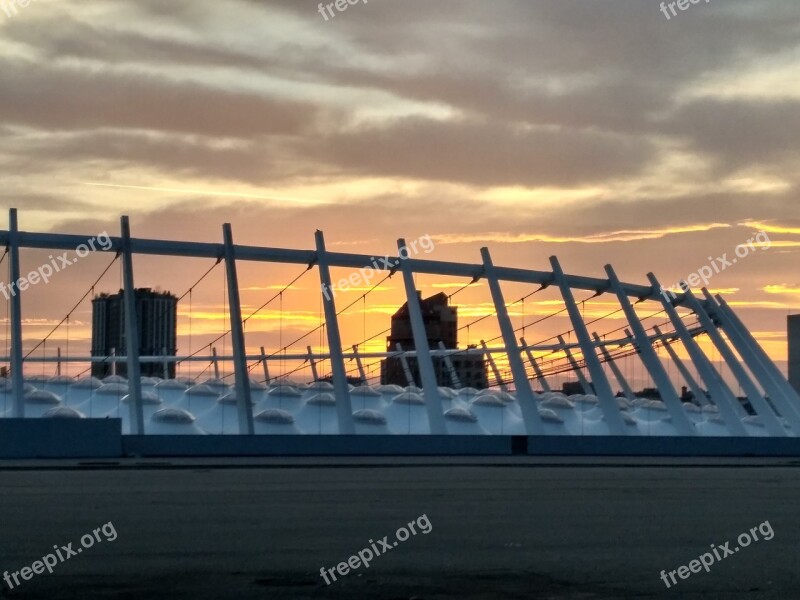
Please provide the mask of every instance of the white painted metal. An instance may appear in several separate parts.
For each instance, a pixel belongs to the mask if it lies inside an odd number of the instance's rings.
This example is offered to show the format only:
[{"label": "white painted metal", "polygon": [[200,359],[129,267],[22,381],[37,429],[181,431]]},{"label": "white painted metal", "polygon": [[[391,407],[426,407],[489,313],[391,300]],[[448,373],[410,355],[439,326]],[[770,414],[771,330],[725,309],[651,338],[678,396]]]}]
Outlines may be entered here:
[{"label": "white painted metal", "polygon": [[551,392],[552,390],[532,352],[531,347],[528,346],[524,337],[520,337],[520,342],[526,353],[529,361],[536,375],[537,380],[541,383],[543,392]]},{"label": "white painted metal", "polygon": [[[574,298],[569,281],[562,269],[558,260],[555,256],[550,256],[550,263],[553,270],[553,279],[560,290],[575,333],[581,348],[587,368],[591,378],[594,390],[611,433],[615,435],[621,435],[627,433],[616,399],[600,362],[595,352],[595,348]],[[608,282],[604,282],[603,290],[608,286]]]},{"label": "white painted metal", "polygon": [[234,367],[236,400],[240,434],[254,435],[254,426],[249,375],[247,367],[244,334],[240,301],[237,269],[233,249],[232,229],[230,223],[223,224],[224,254],[227,279],[229,312],[232,346],[234,358]]},{"label": "white painted metal", "polygon": [[123,262],[123,296],[125,325],[127,372],[129,396],[130,423],[131,433],[135,435],[141,435],[145,433],[141,390],[141,377],[139,359],[139,343],[134,282],[129,220],[127,216],[121,216],[121,250]]},{"label": "white painted metal", "polygon": [[401,238],[397,240],[398,253],[402,257],[397,259],[402,275],[407,301],[408,312],[417,356],[417,366],[420,376],[431,430],[432,434],[445,434],[446,432],[441,400],[439,393],[428,340],[420,305],[420,298],[414,283],[413,272],[408,262],[408,251],[405,240]]},{"label": "white painted metal", "polygon": [[627,295],[622,291],[619,279],[611,265],[606,265],[605,269],[609,278],[610,288],[617,296],[624,313],[632,329],[641,359],[650,374],[671,417],[675,427],[681,435],[697,435],[696,430],[683,409],[682,404],[673,386],[665,369],[653,347],[652,343],[636,313]]}]

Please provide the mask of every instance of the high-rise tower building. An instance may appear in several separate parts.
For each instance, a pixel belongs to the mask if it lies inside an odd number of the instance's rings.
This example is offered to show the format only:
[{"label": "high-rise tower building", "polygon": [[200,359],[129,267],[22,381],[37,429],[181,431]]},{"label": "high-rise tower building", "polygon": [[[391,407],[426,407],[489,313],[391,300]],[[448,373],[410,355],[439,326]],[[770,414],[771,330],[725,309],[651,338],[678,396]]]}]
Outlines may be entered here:
[{"label": "high-rise tower building", "polygon": [[[437,351],[439,342],[443,342],[446,349],[458,349],[457,340],[458,322],[457,307],[449,305],[449,297],[443,292],[425,299],[419,299],[429,348]],[[489,387],[484,357],[480,354],[453,354],[451,360],[461,386],[482,389]],[[387,351],[394,352],[399,342],[404,350],[415,350],[415,343],[413,338],[407,302],[391,317],[391,333],[387,340]],[[381,383],[405,386],[408,384],[400,358],[389,358],[381,362]],[[453,382],[442,357],[432,357],[438,386],[452,386]],[[422,385],[416,357],[408,357],[407,361],[416,385]]]},{"label": "high-rise tower building", "polygon": [[[177,308],[178,298],[168,292],[155,292],[148,288],[140,288],[135,290],[140,356],[175,356],[176,352]],[[109,357],[114,351],[118,355],[126,355],[125,319],[122,289],[117,295],[101,294],[92,299],[92,356]],[[141,376],[154,376],[163,377],[164,372],[163,363],[141,363]],[[93,376],[101,378],[111,374],[111,362],[94,362],[91,371]],[[122,362],[117,364],[117,374],[125,376],[127,372],[127,365]],[[171,361],[168,365],[169,378],[175,378],[175,363]]]}]

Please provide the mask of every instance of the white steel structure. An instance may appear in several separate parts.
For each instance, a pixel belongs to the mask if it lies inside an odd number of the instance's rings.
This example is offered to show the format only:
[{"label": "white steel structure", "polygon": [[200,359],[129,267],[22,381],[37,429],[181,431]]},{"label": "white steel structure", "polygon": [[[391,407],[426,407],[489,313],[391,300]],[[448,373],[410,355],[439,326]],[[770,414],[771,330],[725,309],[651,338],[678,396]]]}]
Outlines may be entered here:
[{"label": "white steel structure", "polygon": [[[376,268],[373,256],[328,251],[322,231],[315,232],[313,249],[299,250],[234,244],[231,224],[223,224],[220,242],[189,242],[132,237],[127,216],[122,216],[119,236],[112,237],[109,250],[121,256],[127,348],[106,360],[127,362],[128,381],[115,376],[104,381],[25,381],[24,366],[31,361],[65,361],[63,356],[22,359],[22,320],[25,292],[10,297],[10,355],[11,375],[4,392],[11,402],[5,417],[52,416],[115,416],[123,420],[125,433],[314,434],[546,435],[663,436],[800,437],[800,398],[723,298],[704,290],[699,298],[688,289],[671,300],[651,272],[646,285],[620,281],[611,265],[605,265],[606,278],[566,274],[556,257],[550,257],[550,271],[495,265],[488,248],[482,248],[475,264],[402,257],[406,241],[397,239],[398,255],[380,269],[401,273],[416,351],[372,352],[344,352],[334,297],[321,291],[328,353],[301,352],[269,358],[262,346],[259,354],[247,356],[236,266],[243,261],[304,265],[317,270],[322,290],[331,288],[331,268]],[[231,355],[214,357],[234,363],[235,385],[229,386],[215,378],[204,385],[189,386],[176,381],[158,381],[140,377],[140,362],[165,362],[165,356],[138,356],[133,255],[206,258],[224,262],[230,311]],[[478,390],[461,389],[449,358],[466,351],[429,347],[413,274],[432,274],[487,282],[503,345],[469,350],[485,356],[506,355],[511,379],[502,383],[503,389]],[[574,341],[529,346],[513,327],[502,287],[508,281],[558,289],[574,333]],[[370,358],[415,356],[421,380],[419,388],[351,386],[344,361],[355,360],[364,379],[363,360]],[[72,250],[86,241],[87,236],[19,231],[16,208],[10,210],[8,231],[0,231],[0,244],[6,245],[11,281],[20,278],[20,253],[26,249]],[[603,339],[588,327],[573,291],[585,290],[614,299],[625,318],[630,331],[614,339]],[[565,351],[579,374],[572,352],[580,353],[587,376],[582,381],[586,393],[569,396],[553,390],[532,351]],[[270,382],[268,361],[288,358],[330,361],[332,383],[320,381],[302,387]],[[626,346],[636,353],[657,389],[660,400],[638,398],[609,351]],[[697,335],[707,335],[745,395],[750,407],[749,413],[696,340]],[[640,301],[663,307],[673,330],[648,333],[633,308]],[[665,346],[684,381],[694,393],[696,403],[683,402],[655,348]],[[443,355],[455,388],[438,387],[432,359]],[[263,364],[265,385],[250,381],[247,362]],[[687,327],[676,309],[680,305],[696,314],[698,327]],[[681,344],[689,356],[688,364],[679,358],[673,347]],[[173,356],[169,360],[209,360],[209,356]],[[610,382],[603,365],[608,364],[617,384]],[[85,356],[69,359],[86,362],[99,359]]]}]

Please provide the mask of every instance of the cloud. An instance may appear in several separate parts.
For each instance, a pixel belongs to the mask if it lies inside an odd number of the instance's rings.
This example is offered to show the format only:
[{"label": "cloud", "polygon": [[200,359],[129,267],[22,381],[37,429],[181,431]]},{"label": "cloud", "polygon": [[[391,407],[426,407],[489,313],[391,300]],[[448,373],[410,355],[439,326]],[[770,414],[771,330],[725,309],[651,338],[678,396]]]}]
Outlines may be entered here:
[{"label": "cloud", "polygon": [[[547,269],[547,256],[556,250],[568,272],[603,276],[602,265],[612,262],[625,280],[643,282],[647,271],[657,271],[662,281],[675,281],[764,229],[774,245],[714,277],[714,286],[735,291],[747,324],[764,331],[783,330],[780,299],[790,302],[800,240],[797,143],[800,85],[788,76],[796,70],[800,5],[782,0],[729,0],[699,5],[689,18],[667,22],[654,3],[606,0],[601,5],[578,0],[459,0],[370,2],[325,23],[312,0],[232,0],[226,3],[90,0],[80,3],[35,2],[16,18],[0,22],[0,169],[4,180],[3,206],[17,206],[25,228],[88,233],[117,230],[119,213],[130,214],[135,236],[219,241],[223,222],[232,222],[237,243],[311,249],[314,229],[323,229],[329,246],[379,254],[395,251],[397,238],[429,234],[439,242],[433,259],[479,262],[478,246],[490,243],[496,264]],[[141,285],[169,284],[183,291],[208,269],[206,262],[136,257]],[[25,301],[30,314],[60,320],[63,309],[54,299],[78,297],[105,265],[97,264]],[[253,295],[285,286],[305,265],[240,265],[242,281]],[[381,294],[381,304],[368,308],[378,331],[404,295],[398,287]],[[304,306],[303,291],[289,290],[286,310],[317,311],[317,297]],[[419,277],[419,286],[458,290],[466,281]],[[195,292],[219,300],[220,272]],[[486,287],[462,292],[485,311]],[[258,340],[275,347],[274,319],[264,319],[270,331]],[[510,299],[531,291],[514,288]]]},{"label": "cloud", "polygon": [[718,163],[717,170],[728,172],[747,167],[769,167],[773,169],[782,169],[796,161],[800,156],[795,136],[791,133],[800,129],[800,99],[774,99],[749,98],[745,99],[703,99],[691,102],[676,111],[665,124],[665,130],[671,134],[684,136],[698,153],[709,156]]},{"label": "cloud", "polygon": [[800,295],[800,285],[790,285],[785,283],[781,284],[770,285],[764,286],[763,290],[769,294],[796,295]]},{"label": "cloud", "polygon": [[417,118],[408,118],[378,126],[368,126],[318,139],[308,150],[309,156],[346,174],[397,177],[455,182],[483,186],[510,185],[567,185],[586,184],[635,173],[642,169],[654,154],[652,146],[645,140],[594,131],[568,128],[518,127],[500,122],[478,121],[441,121]]},{"label": "cloud", "polygon": [[0,57],[0,70],[4,75],[4,92],[0,97],[0,113],[5,124],[54,131],[75,131],[102,128],[171,132],[250,139],[262,135],[279,135],[296,134],[308,128],[315,116],[314,108],[305,103],[287,101],[259,94],[221,89],[217,87],[150,74],[101,69],[95,71],[73,67],[62,67]]},{"label": "cloud", "polygon": [[480,233],[466,235],[462,234],[437,234],[434,239],[439,243],[473,243],[481,241],[503,243],[543,242],[552,243],[583,243],[588,244],[618,242],[626,242],[640,240],[656,239],[675,234],[703,232],[719,228],[726,228],[731,226],[720,222],[654,230],[624,230],[605,232],[579,236],[565,236],[561,237],[544,234],[512,234],[496,232]]},{"label": "cloud", "polygon": [[750,227],[759,230],[765,231],[768,233],[780,233],[796,235],[800,235],[800,226],[786,224],[758,222],[759,221],[749,221],[741,224],[744,226]]}]

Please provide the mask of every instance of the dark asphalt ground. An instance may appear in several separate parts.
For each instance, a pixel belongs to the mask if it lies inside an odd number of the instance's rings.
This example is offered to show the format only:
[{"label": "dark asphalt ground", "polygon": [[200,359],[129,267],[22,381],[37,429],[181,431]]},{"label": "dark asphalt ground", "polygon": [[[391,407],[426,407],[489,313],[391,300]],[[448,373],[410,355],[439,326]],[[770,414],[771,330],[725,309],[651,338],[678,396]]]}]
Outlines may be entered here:
[{"label": "dark asphalt ground", "polygon": [[[158,598],[203,600],[273,598],[477,599],[710,598],[797,598],[800,587],[800,461],[774,460],[521,459],[402,459],[349,459],[243,460],[224,467],[225,461],[120,462],[90,466],[73,463],[0,463],[0,571],[19,571],[59,545],[79,546],[81,536],[110,521],[118,533],[117,540],[99,543],[12,591],[1,581],[3,598],[37,599]],[[775,534],[771,541],[759,541],[667,590],[659,576],[661,569],[672,570],[768,519]],[[320,567],[332,567],[385,535],[394,541],[395,529],[425,514],[433,528],[428,534],[419,533],[329,586],[320,577]]]}]

